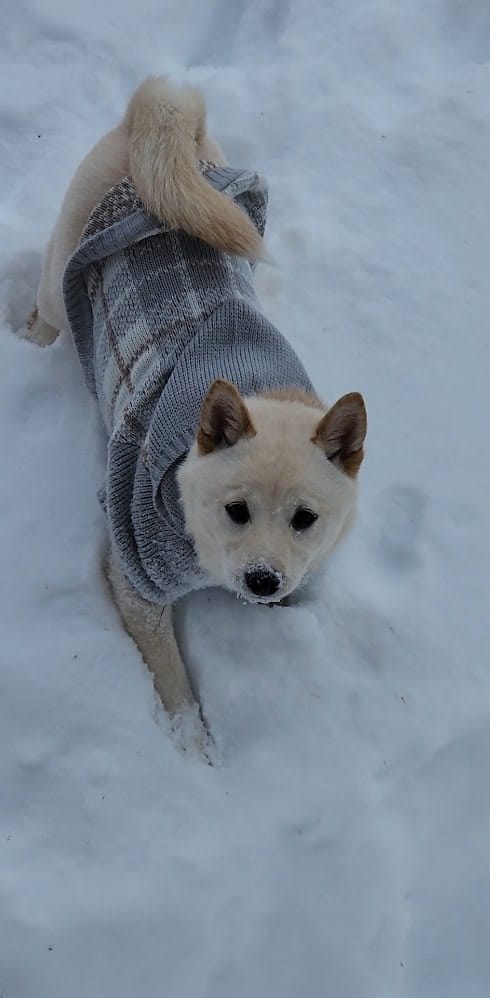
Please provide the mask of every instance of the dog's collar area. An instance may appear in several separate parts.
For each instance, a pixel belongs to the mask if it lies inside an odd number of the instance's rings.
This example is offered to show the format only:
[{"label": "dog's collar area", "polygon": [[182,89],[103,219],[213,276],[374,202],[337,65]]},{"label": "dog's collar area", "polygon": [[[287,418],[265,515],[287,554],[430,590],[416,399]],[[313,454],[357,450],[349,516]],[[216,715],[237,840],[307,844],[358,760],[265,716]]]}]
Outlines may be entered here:
[{"label": "dog's collar area", "polygon": [[280,607],[287,607],[294,604],[294,600],[291,599],[292,594],[288,594],[278,600],[270,600],[258,598],[256,599],[250,598],[241,592],[236,592],[235,595],[244,607],[253,606],[259,606],[267,608]]}]

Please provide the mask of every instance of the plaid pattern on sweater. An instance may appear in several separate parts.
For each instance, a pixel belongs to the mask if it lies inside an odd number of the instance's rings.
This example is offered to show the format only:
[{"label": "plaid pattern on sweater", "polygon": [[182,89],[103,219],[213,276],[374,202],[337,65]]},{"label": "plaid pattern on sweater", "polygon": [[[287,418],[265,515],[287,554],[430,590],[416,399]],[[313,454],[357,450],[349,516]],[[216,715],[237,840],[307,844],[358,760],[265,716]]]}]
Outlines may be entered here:
[{"label": "plaid pattern on sweater", "polygon": [[[79,245],[67,266],[64,279],[64,298],[70,326],[88,385],[97,398],[108,436],[108,452],[105,503],[111,537],[123,571],[143,598],[159,604],[169,604],[191,590],[213,582],[201,571],[191,539],[186,534],[175,474],[195,438],[202,400],[214,378],[227,378],[245,395],[293,385],[311,392],[312,386],[292,348],[260,311],[249,262],[215,250],[203,242],[172,229],[146,214],[128,177],[108,192],[91,214]],[[263,235],[265,224],[267,197],[263,180],[255,173],[202,163],[202,171],[212,185],[237,201]]]}]

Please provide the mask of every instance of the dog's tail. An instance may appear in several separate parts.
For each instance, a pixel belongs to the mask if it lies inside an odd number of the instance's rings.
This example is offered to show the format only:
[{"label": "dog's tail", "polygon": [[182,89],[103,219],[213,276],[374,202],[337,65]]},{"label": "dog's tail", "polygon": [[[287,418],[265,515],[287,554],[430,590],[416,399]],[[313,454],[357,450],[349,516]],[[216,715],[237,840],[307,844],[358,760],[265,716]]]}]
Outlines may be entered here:
[{"label": "dog's tail", "polygon": [[215,248],[252,259],[265,255],[261,237],[245,213],[226,195],[215,190],[201,174],[197,161],[206,139],[206,109],[203,96],[197,88],[186,86],[176,89],[163,77],[150,77],[140,86],[131,99],[126,113],[125,122],[128,132],[129,164],[136,190],[147,210],[161,221],[203,240]]}]

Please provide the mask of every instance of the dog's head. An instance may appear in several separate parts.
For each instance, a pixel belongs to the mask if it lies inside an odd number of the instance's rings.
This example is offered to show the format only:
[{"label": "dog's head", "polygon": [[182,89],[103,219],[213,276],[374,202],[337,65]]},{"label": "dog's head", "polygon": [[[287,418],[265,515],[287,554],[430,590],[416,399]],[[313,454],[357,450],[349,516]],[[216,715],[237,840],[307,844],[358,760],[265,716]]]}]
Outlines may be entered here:
[{"label": "dog's head", "polygon": [[219,379],[213,383],[204,401],[197,438],[177,475],[188,534],[192,537],[201,566],[216,583],[254,602],[277,602],[296,589],[309,571],[319,567],[353,519],[356,502],[356,476],[361,464],[366,427],[366,413],[362,396],[356,393],[344,396],[326,413],[316,399],[295,392],[243,399],[233,385]]}]

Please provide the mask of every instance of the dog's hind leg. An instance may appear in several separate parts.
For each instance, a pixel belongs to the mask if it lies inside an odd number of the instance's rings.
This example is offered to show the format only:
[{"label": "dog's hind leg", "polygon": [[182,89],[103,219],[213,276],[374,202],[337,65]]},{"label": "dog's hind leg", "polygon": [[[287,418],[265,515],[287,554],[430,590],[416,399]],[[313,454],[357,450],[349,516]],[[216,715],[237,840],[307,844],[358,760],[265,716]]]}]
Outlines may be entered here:
[{"label": "dog's hind leg", "polygon": [[123,122],[101,138],[80,164],[66,192],[59,215],[45,250],[36,301],[36,308],[28,321],[25,338],[42,346],[52,343],[60,330],[68,330],[69,326],[63,298],[63,277],[67,262],[79,243],[81,234],[91,212],[107,191],[127,174],[129,168],[126,127]]},{"label": "dog's hind leg", "polygon": [[56,339],[60,331],[39,316],[37,305],[33,310],[25,326],[25,331],[22,332],[22,337],[40,346],[47,346],[52,344]]}]

